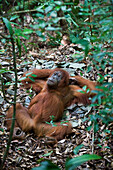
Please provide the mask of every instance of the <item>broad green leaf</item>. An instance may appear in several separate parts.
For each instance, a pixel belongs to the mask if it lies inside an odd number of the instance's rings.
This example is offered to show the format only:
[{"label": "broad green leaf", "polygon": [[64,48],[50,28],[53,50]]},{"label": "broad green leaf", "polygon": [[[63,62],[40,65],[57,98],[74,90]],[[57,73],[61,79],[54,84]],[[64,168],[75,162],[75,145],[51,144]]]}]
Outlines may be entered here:
[{"label": "broad green leaf", "polygon": [[79,156],[69,160],[70,161],[66,162],[66,170],[75,170],[76,167],[79,166],[85,162],[90,161],[88,160],[92,160],[101,159],[101,157],[97,155],[93,154],[92,155],[88,154],[84,154],[86,155]]},{"label": "broad green leaf", "polygon": [[8,29],[11,36],[13,35],[13,31],[10,21],[6,18],[3,17],[3,21],[5,24],[7,28]]}]

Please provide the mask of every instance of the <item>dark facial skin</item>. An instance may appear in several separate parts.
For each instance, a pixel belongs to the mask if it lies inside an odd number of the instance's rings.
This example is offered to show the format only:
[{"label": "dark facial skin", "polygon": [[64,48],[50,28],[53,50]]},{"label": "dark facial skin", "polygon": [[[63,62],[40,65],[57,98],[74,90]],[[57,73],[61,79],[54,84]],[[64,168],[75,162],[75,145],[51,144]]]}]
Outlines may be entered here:
[{"label": "dark facial skin", "polygon": [[62,78],[62,73],[59,71],[55,71],[52,75],[52,76],[48,78],[47,85],[52,87],[56,87],[61,80]]}]

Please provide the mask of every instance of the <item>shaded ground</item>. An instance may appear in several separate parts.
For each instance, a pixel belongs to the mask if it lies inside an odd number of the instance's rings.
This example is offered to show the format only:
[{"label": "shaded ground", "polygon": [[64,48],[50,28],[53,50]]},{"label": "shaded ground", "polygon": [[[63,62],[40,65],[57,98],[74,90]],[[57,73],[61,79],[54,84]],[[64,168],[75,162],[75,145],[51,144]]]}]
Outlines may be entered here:
[{"label": "shaded ground", "polygon": [[[80,105],[74,105],[68,108],[65,112],[67,119],[71,121],[73,125],[73,134],[60,141],[54,145],[48,145],[48,141],[44,139],[40,139],[32,134],[27,134],[25,139],[21,140],[16,139],[11,142],[11,144],[8,157],[7,158],[4,169],[6,170],[11,169],[30,169],[35,166],[39,165],[40,161],[47,159],[51,160],[52,162],[57,164],[62,169],[64,169],[66,159],[75,157],[73,150],[77,145],[84,144],[83,148],[79,150],[78,156],[82,155],[86,153],[89,154],[93,153],[102,156],[103,159],[96,161],[92,161],[85,163],[76,169],[86,169],[84,168],[91,169],[113,169],[113,159],[112,155],[113,151],[113,147],[112,145],[113,141],[111,133],[113,129],[113,123],[109,124],[108,129],[99,121],[100,128],[98,132],[94,137],[94,132],[93,127],[90,131],[86,131],[86,128],[91,125],[91,123],[88,118],[89,114],[96,114],[92,107]],[[23,49],[23,54],[21,58],[17,60],[18,68],[17,66],[18,72],[18,79],[22,76],[25,71],[31,69],[35,67],[38,68],[53,68],[57,66],[61,67],[65,69],[72,75],[76,72],[81,75],[92,80],[97,80],[97,73],[95,68],[93,66],[89,73],[85,71],[91,62],[87,59],[83,60],[80,62],[75,63],[75,59],[79,56],[83,57],[85,55],[82,51],[82,47],[75,46],[71,45],[66,46],[59,50],[59,47],[51,48],[44,45],[44,48],[37,47],[33,49],[29,45],[28,48],[29,53],[25,54]],[[10,105],[3,100],[2,93],[1,96],[0,111],[1,117],[0,121],[3,131],[0,131],[0,157],[2,158],[6,145],[8,138],[8,133],[4,125],[5,116],[6,112]],[[27,107],[31,99],[35,94],[31,89],[26,91],[25,89],[19,89],[20,85],[19,83],[17,94],[17,102],[20,102]],[[10,69],[14,69],[13,68],[10,50],[7,50],[7,53],[1,55],[0,61],[2,65],[2,67],[6,67]],[[10,102],[13,95],[13,85],[7,85],[6,88],[6,97]],[[4,75],[5,82],[10,81],[14,75],[8,73]],[[104,71],[100,70],[100,74],[104,74]],[[103,132],[103,129],[106,129],[106,133]],[[95,139],[95,142],[92,141]]]}]

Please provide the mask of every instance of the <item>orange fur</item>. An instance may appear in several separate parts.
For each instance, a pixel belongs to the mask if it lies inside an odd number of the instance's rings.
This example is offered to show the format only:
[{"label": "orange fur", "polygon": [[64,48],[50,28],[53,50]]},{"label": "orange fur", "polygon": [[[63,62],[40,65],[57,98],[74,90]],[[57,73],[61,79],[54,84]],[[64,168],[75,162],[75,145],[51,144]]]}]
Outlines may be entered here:
[{"label": "orange fur", "polygon": [[[57,140],[64,138],[64,136],[72,132],[72,127],[70,123],[64,123],[64,125],[59,122],[58,122],[61,118],[63,114],[64,109],[73,102],[76,103],[81,102],[79,103],[89,104],[90,102],[88,98],[88,94],[79,92],[80,90],[82,91],[81,87],[85,85],[87,85],[91,90],[95,89],[95,84],[92,82],[88,80],[84,79],[79,76],[75,76],[76,81],[78,82],[79,86],[75,85],[69,85],[69,73],[61,69],[58,68],[51,71],[52,70],[38,70],[34,69],[32,72],[37,75],[37,79],[35,85],[37,89],[40,86],[41,90],[42,88],[41,92],[32,99],[28,109],[27,109],[20,104],[18,102],[16,106],[17,111],[16,116],[16,127],[20,127],[23,131],[29,131],[33,130],[34,131],[36,135],[41,136],[51,137]],[[12,107],[8,110],[7,114],[7,118],[11,117],[13,113],[13,107]],[[24,83],[26,87],[26,81],[27,81],[32,84],[32,83],[28,76],[24,81]],[[9,129],[11,125],[11,120],[9,123],[7,120],[8,129]],[[52,123],[47,124],[47,122],[51,122],[51,116],[55,117],[54,118],[52,122]],[[44,81],[41,79],[49,77],[47,81]],[[39,83],[39,86],[36,84],[37,83]],[[41,80],[42,84],[40,82]]]}]

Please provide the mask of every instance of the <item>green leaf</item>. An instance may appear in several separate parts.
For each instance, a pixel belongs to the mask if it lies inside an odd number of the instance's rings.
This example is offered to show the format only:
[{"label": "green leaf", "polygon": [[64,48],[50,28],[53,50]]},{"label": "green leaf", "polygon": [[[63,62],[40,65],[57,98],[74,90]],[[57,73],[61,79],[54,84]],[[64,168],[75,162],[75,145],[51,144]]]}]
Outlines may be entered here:
[{"label": "green leaf", "polygon": [[79,156],[69,160],[70,161],[66,162],[66,170],[75,170],[76,167],[79,166],[85,162],[90,161],[88,160],[92,160],[101,159],[101,157],[97,155],[93,154],[92,155],[88,154],[84,154],[86,155]]},{"label": "green leaf", "polygon": [[17,37],[16,40],[19,51],[19,57],[21,57],[21,41],[19,37]]},{"label": "green leaf", "polygon": [[39,13],[35,14],[35,18],[36,17],[44,18],[46,16],[42,15],[44,14]]},{"label": "green leaf", "polygon": [[48,23],[42,20],[38,20],[38,23],[39,21],[38,27],[42,29],[46,27],[47,24]]},{"label": "green leaf", "polygon": [[66,11],[66,6],[61,6],[62,11]]},{"label": "green leaf", "polygon": [[21,42],[24,48],[26,53],[27,53],[27,48],[25,44]]},{"label": "green leaf", "polygon": [[78,146],[73,150],[75,151],[73,151],[76,156],[78,152],[84,145],[82,144]]},{"label": "green leaf", "polygon": [[77,23],[71,18],[71,17],[70,15],[70,19],[76,27],[79,27]]},{"label": "green leaf", "polygon": [[52,151],[48,153],[41,156],[49,156],[54,152]]},{"label": "green leaf", "polygon": [[54,18],[52,22],[55,23],[59,22],[60,18],[61,17],[56,17],[58,18]]},{"label": "green leaf", "polygon": [[23,77],[18,80],[20,81],[27,79],[25,78],[27,77]]},{"label": "green leaf", "polygon": [[54,27],[47,27],[46,30],[49,31],[61,30],[61,28],[57,27],[58,28]]},{"label": "green leaf", "polygon": [[36,81],[31,77],[29,77],[30,80],[34,82]]},{"label": "green leaf", "polygon": [[36,33],[38,36],[42,36],[42,32],[38,30],[37,29]]},{"label": "green leaf", "polygon": [[26,77],[32,74],[34,72],[28,72],[30,73],[26,73]]},{"label": "green leaf", "polygon": [[90,131],[92,127],[92,126],[93,125],[89,126],[86,128],[88,132],[89,131]]},{"label": "green leaf", "polygon": [[53,5],[51,5],[45,8],[45,13],[47,13],[53,9]]},{"label": "green leaf", "polygon": [[29,29],[27,29],[27,28],[23,30],[24,35],[25,34],[29,34],[33,33],[33,30]]},{"label": "green leaf", "polygon": [[44,13],[44,9],[43,8],[42,10],[43,6],[38,6],[40,7],[36,8],[37,11],[43,13]]},{"label": "green leaf", "polygon": [[15,35],[20,36],[24,35],[23,34],[23,30],[22,30],[18,28],[14,28]]},{"label": "green leaf", "polygon": [[94,103],[97,99],[98,98],[97,95],[92,98],[92,103]]},{"label": "green leaf", "polygon": [[14,20],[20,17],[17,15],[13,15],[12,17],[11,15],[10,21]]},{"label": "green leaf", "polygon": [[56,5],[60,5],[58,6],[62,5],[62,1],[56,1],[54,2]]},{"label": "green leaf", "polygon": [[76,91],[84,94],[86,93],[84,91],[80,89],[81,90],[78,90]]},{"label": "green leaf", "polygon": [[90,91],[90,89],[88,89],[87,88],[86,93],[89,93]]},{"label": "green leaf", "polygon": [[96,123],[94,125],[94,133],[96,133],[99,129],[99,127],[96,120]]},{"label": "green leaf", "polygon": [[52,161],[47,160],[40,163],[42,164],[38,167],[32,168],[32,170],[51,170],[49,169],[54,170],[60,170],[60,168],[56,165],[51,162]]},{"label": "green leaf", "polygon": [[96,144],[101,148],[103,147],[99,144]]},{"label": "green leaf", "polygon": [[85,91],[86,91],[87,87],[86,85],[81,88]]},{"label": "green leaf", "polygon": [[7,73],[7,72],[14,73],[11,71],[5,69],[7,68],[2,68],[1,70],[0,68],[0,74]]},{"label": "green leaf", "polygon": [[[1,39],[1,41],[4,45],[6,43],[6,39],[2,38],[4,39]],[[3,50],[4,52],[4,50],[3,49],[1,50],[0,51],[1,55]]]},{"label": "green leaf", "polygon": [[13,35],[13,31],[10,21],[6,18],[3,17],[3,21],[5,24],[7,28],[8,29],[11,36]]},{"label": "green leaf", "polygon": [[57,12],[56,11],[52,11],[48,13],[47,16],[47,17],[51,17],[51,20],[50,18],[49,22],[50,24],[52,20],[53,23],[54,19],[58,18],[57,17]]},{"label": "green leaf", "polygon": [[37,77],[37,75],[35,74],[31,74],[32,77]]},{"label": "green leaf", "polygon": [[0,131],[4,132],[4,129],[2,128],[0,128]]},{"label": "green leaf", "polygon": [[25,38],[25,39],[29,39],[29,37],[23,34],[30,34],[31,32],[28,33],[27,30],[30,30],[28,29],[27,28],[26,32],[23,32],[25,31],[17,28],[14,28],[15,35],[17,36],[21,36]]},{"label": "green leaf", "polygon": [[30,73],[26,73],[26,76],[19,79],[19,81],[25,80],[29,75],[32,76],[32,77],[29,77],[30,80],[34,82],[35,80],[32,78],[34,77],[38,77],[36,76],[38,75],[32,74],[32,72],[28,72]]}]

